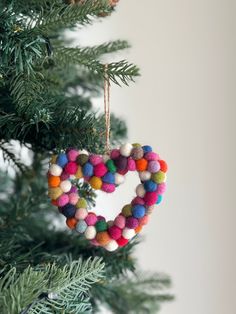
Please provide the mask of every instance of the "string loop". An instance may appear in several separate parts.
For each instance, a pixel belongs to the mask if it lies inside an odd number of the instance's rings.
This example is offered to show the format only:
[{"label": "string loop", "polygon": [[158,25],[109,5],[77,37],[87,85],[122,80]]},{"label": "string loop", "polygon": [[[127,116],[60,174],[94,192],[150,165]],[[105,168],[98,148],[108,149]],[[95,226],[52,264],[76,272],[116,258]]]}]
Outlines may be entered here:
[{"label": "string loop", "polygon": [[106,153],[109,153],[110,151],[110,84],[108,72],[108,64],[105,64],[104,67],[104,106],[105,122],[106,134],[105,132],[106,139],[105,150],[106,148]]}]

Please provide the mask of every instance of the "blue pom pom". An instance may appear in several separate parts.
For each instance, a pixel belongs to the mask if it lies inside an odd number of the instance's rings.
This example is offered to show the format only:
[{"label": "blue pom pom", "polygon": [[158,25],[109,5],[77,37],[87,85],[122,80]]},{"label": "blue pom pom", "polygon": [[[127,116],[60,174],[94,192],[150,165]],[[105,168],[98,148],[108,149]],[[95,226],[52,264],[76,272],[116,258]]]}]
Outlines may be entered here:
[{"label": "blue pom pom", "polygon": [[73,218],[75,214],[76,210],[76,207],[75,206],[71,204],[68,204],[64,206],[59,209],[64,216],[68,218]]},{"label": "blue pom pom", "polygon": [[75,227],[77,232],[80,233],[84,233],[87,227],[87,225],[85,221],[84,220],[80,220],[76,225],[76,227]]},{"label": "blue pom pom", "polygon": [[91,163],[87,162],[83,167],[82,171],[84,176],[89,177],[91,177],[93,174],[93,165]]},{"label": "blue pom pom", "polygon": [[146,181],[144,183],[144,187],[147,192],[152,192],[156,191],[157,187],[157,184],[153,181],[151,180]]},{"label": "blue pom pom", "polygon": [[133,217],[138,218],[142,218],[145,214],[145,210],[146,210],[144,206],[140,205],[134,205],[132,209],[132,213]]},{"label": "blue pom pom", "polygon": [[102,179],[103,182],[111,184],[115,184],[115,177],[113,173],[109,172],[103,176]]},{"label": "blue pom pom", "polygon": [[143,146],[142,147],[142,148],[144,152],[145,153],[152,152],[152,147],[147,145]]},{"label": "blue pom pom", "polygon": [[57,158],[57,164],[61,167],[63,168],[68,162],[68,159],[66,154],[64,153],[60,153]]},{"label": "blue pom pom", "polygon": [[158,198],[156,204],[160,204],[163,198],[163,196],[162,195],[158,195]]}]

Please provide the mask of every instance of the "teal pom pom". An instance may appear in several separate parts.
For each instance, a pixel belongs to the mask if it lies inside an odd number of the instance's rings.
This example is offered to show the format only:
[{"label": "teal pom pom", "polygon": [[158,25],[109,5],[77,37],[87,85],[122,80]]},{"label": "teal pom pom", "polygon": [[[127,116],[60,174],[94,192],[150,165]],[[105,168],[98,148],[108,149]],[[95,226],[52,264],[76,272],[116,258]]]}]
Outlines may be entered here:
[{"label": "teal pom pom", "polygon": [[160,204],[163,198],[163,196],[162,195],[158,195],[158,198],[156,204]]}]

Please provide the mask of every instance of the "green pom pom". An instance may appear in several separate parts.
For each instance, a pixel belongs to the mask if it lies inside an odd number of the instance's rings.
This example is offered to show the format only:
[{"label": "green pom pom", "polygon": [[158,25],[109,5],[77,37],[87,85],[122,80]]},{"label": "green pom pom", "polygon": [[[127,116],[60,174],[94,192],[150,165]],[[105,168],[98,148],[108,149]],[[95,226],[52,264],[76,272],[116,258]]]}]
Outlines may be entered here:
[{"label": "green pom pom", "polygon": [[107,224],[105,220],[101,220],[97,222],[95,226],[97,231],[97,232],[106,231],[107,229]]},{"label": "green pom pom", "polygon": [[116,167],[113,161],[113,159],[112,161],[111,159],[107,161],[106,165],[109,171],[110,172],[115,173],[117,168]]},{"label": "green pom pom", "polygon": [[77,163],[82,166],[88,161],[89,157],[89,156],[85,154],[82,154],[78,156],[77,159]]},{"label": "green pom pom", "polygon": [[156,173],[154,173],[151,175],[151,179],[156,183],[159,184],[165,181],[166,176],[164,172],[160,171]]},{"label": "green pom pom", "polygon": [[76,204],[76,207],[79,208],[87,208],[87,203],[85,199],[84,198],[80,198]]}]

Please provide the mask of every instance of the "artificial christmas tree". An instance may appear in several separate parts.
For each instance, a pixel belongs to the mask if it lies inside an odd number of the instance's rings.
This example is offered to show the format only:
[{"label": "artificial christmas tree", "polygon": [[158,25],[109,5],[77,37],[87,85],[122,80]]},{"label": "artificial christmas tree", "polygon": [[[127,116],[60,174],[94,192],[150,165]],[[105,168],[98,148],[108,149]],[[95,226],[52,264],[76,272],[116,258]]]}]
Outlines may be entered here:
[{"label": "artificial christmas tree", "polygon": [[[92,47],[67,47],[63,32],[67,29],[90,23],[97,18],[111,13],[115,9],[106,1],[85,1],[79,5],[69,4],[61,0],[2,0],[0,5],[0,148],[5,162],[16,170],[13,176],[3,170],[0,173],[0,262],[1,268],[0,291],[0,312],[5,314],[28,313],[78,313],[97,312],[106,306],[113,313],[157,313],[162,301],[169,300],[173,297],[163,292],[170,284],[169,277],[160,274],[140,275],[132,254],[134,248],[138,243],[138,239],[114,253],[88,245],[85,240],[61,228],[55,208],[51,204],[47,195],[47,183],[45,179],[50,153],[58,153],[62,149],[73,146],[87,149],[95,153],[103,153],[105,137],[103,115],[98,115],[93,108],[91,98],[101,94],[105,74],[104,67],[100,60],[100,56],[129,47],[128,43],[124,41],[111,42]],[[108,64],[106,75],[116,84],[127,84],[139,74],[137,67],[125,61]],[[111,115],[111,144],[117,143],[126,136],[126,127],[123,121]],[[96,198],[94,191],[89,184],[78,183],[79,193],[93,206]],[[27,163],[21,160],[18,147],[21,151],[27,149],[30,157]]]}]

